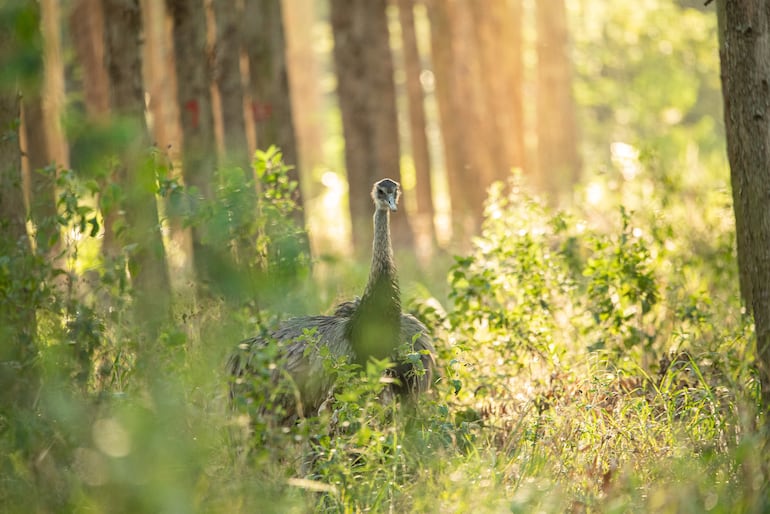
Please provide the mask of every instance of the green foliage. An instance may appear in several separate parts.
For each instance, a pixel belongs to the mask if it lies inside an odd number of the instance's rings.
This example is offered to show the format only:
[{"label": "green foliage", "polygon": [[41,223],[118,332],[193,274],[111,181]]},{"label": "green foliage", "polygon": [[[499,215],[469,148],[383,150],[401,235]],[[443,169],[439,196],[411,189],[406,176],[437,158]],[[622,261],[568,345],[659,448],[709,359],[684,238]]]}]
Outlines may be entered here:
[{"label": "green foliage", "polygon": [[[751,324],[731,313],[739,310],[729,225],[684,223],[684,210],[646,211],[612,206],[555,213],[527,193],[519,177],[492,190],[483,233],[468,256],[456,257],[449,275],[451,305],[446,310],[434,300],[404,301],[434,332],[441,373],[431,394],[414,402],[396,402],[388,389],[387,363],[372,361],[364,370],[319,348],[335,387],[319,413],[287,425],[284,398],[296,395],[299,387],[286,376],[276,382],[273,371],[283,365],[275,342],[252,356],[257,374],[245,378],[250,394],[236,397],[229,411],[224,358],[241,336],[278,314],[262,307],[234,308],[214,299],[191,310],[183,298],[153,346],[143,345],[126,307],[131,300],[125,265],[110,268],[93,259],[91,272],[80,269],[101,223],[90,194],[100,191],[93,181],[66,171],[59,173],[59,215],[68,287],[51,288],[60,272],[38,255],[36,276],[26,268],[8,267],[1,283],[11,300],[29,302],[20,292],[34,290],[38,329],[35,337],[41,384],[37,401],[24,411],[4,416],[0,436],[5,481],[0,484],[0,499],[13,510],[107,510],[121,512],[210,511],[214,512],[287,511],[500,511],[640,511],[657,510],[739,512],[766,508],[763,460],[755,449],[765,436],[756,429],[758,388],[750,352]],[[222,242],[235,253],[238,234],[296,234],[285,203],[292,190],[275,155],[266,152],[258,190],[240,171],[221,171],[217,205],[188,205],[190,195],[158,157],[159,189],[169,217],[180,216],[192,227],[220,223]],[[716,201],[701,209],[704,221],[723,219],[730,204]],[[640,190],[630,181],[622,190],[623,205],[637,206]],[[261,203],[257,222],[239,211],[239,201]],[[271,269],[269,243],[256,263]]]},{"label": "green foliage", "polygon": [[710,171],[724,168],[726,163],[723,146],[724,136],[721,120],[721,99],[716,18],[712,10],[694,2],[688,6],[669,0],[654,0],[641,5],[618,2],[582,2],[574,4],[570,34],[572,39],[575,76],[575,96],[579,109],[581,133],[586,143],[586,168],[614,174],[610,152],[612,142],[626,142],[656,157],[657,164],[649,170],[667,184],[668,194],[675,195],[681,186],[696,181],[719,181]]},{"label": "green foliage", "polygon": [[[75,171],[58,170],[56,232],[33,230],[34,242],[0,240],[0,376],[9,369],[29,371],[25,397],[10,397],[17,389],[6,388],[0,416],[0,505],[8,512],[446,512],[764,512],[768,510],[767,434],[762,431],[751,322],[740,313],[730,199],[723,171],[713,17],[663,0],[643,4],[573,2],[576,85],[589,174],[572,210],[556,213],[527,193],[520,178],[493,188],[482,233],[469,253],[456,257],[449,273],[447,306],[423,299],[403,303],[433,330],[440,372],[432,393],[414,402],[396,402],[389,393],[385,362],[370,362],[365,369],[320,350],[336,387],[319,413],[286,425],[283,398],[297,394],[298,385],[271,372],[282,365],[278,345],[270,342],[252,358],[259,373],[245,378],[250,394],[228,400],[225,361],[236,342],[307,304],[330,305],[342,291],[358,291],[367,271],[339,260],[324,279],[330,292],[322,297],[311,284],[305,235],[293,221],[295,188],[275,147],[256,153],[254,177],[237,168],[218,170],[211,199],[184,185],[162,151],[147,155],[143,187],[158,193],[164,231],[199,230],[212,252],[206,256],[211,297],[201,299],[186,287],[190,277],[175,263],[175,318],[166,320],[156,340],[146,342],[131,314],[131,279],[126,260],[135,248],[121,247],[109,263],[100,254],[105,215],[116,214],[127,193],[111,179],[114,154],[133,140],[133,128],[122,122],[93,127],[72,116],[66,121]],[[18,60],[0,72],[0,88],[16,75],[39,77],[39,40],[28,2],[6,2],[0,10],[0,24],[27,46],[10,51]],[[424,297],[446,285],[427,283]],[[130,228],[119,220],[112,228],[117,235]]]}]

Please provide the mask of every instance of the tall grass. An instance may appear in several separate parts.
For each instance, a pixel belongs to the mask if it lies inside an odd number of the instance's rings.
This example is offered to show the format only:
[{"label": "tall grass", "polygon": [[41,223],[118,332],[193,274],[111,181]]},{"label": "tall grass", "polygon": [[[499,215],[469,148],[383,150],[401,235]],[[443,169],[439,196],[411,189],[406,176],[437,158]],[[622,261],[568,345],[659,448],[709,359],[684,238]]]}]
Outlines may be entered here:
[{"label": "tall grass", "polygon": [[[30,306],[38,311],[41,382],[34,405],[18,413],[4,413],[0,433],[0,503],[7,512],[498,512],[765,512],[770,504],[759,409],[750,320],[740,314],[730,223],[692,223],[691,212],[674,208],[620,209],[635,204],[622,196],[603,205],[556,213],[528,194],[519,177],[492,190],[483,232],[469,254],[456,257],[447,272],[447,284],[425,284],[420,290],[450,291],[447,300],[418,296],[405,302],[434,332],[441,373],[431,393],[412,406],[383,397],[382,363],[371,362],[365,371],[342,361],[326,363],[339,384],[323,411],[287,427],[275,423],[251,402],[228,406],[225,360],[240,339],[271,325],[292,299],[316,306],[324,288],[256,276],[260,302],[216,298],[193,302],[183,296],[158,341],[140,345],[140,334],[124,308],[132,299],[113,269],[94,263],[95,284],[83,284],[82,275],[72,275],[73,287],[57,295],[60,303]],[[239,229],[265,235],[258,258],[270,261],[269,237],[290,237],[291,232],[260,222]],[[361,272],[333,269],[326,283],[347,291],[358,290]],[[730,219],[729,201],[700,205],[703,221]],[[252,378],[256,389],[269,398],[268,374]],[[85,239],[72,243],[71,252],[88,249]],[[237,195],[241,184],[221,192]],[[276,359],[265,353],[266,370]],[[637,195],[629,186],[622,194]]]}]

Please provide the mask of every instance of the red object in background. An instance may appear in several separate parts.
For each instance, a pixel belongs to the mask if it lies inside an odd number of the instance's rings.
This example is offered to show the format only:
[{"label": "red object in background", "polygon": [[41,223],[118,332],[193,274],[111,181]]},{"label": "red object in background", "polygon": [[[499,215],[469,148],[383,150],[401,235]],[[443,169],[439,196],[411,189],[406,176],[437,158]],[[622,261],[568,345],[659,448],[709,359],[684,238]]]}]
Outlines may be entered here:
[{"label": "red object in background", "polygon": [[185,102],[185,109],[191,113],[192,120],[191,121],[193,128],[197,129],[199,125],[199,106],[197,100],[192,99]]},{"label": "red object in background", "polygon": [[252,114],[255,122],[259,122],[269,120],[272,116],[272,105],[268,103],[263,103],[256,101],[252,101],[251,104]]}]

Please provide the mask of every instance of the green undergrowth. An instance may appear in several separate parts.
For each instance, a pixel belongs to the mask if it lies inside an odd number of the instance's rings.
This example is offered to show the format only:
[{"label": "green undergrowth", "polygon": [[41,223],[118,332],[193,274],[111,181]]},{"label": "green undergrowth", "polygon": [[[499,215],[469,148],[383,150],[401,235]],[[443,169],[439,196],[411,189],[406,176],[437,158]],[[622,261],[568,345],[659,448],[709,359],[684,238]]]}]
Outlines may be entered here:
[{"label": "green undergrowth", "polygon": [[[321,410],[286,427],[277,422],[276,386],[291,394],[292,384],[272,385],[270,369],[281,364],[271,344],[260,357],[264,374],[248,378],[257,393],[229,404],[225,361],[240,339],[266,330],[288,312],[281,305],[330,305],[334,271],[318,286],[254,275],[255,300],[213,295],[200,301],[178,290],[174,318],[166,323],[157,341],[145,342],[130,315],[130,290],[121,266],[95,262],[90,270],[70,271],[64,289],[44,289],[36,303],[41,384],[28,411],[2,414],[0,501],[8,512],[714,512],[764,512],[769,509],[767,472],[750,320],[740,312],[728,200],[718,194],[693,217],[692,205],[662,206],[629,185],[610,203],[556,212],[528,194],[519,177],[492,189],[482,234],[467,254],[453,258],[445,285],[404,283],[404,305],[430,327],[438,355],[438,374],[432,392],[415,402],[398,401],[389,395],[384,362],[370,362],[365,369],[327,357],[325,365],[337,385]],[[252,222],[228,215],[244,186],[235,173],[220,188],[221,202],[184,218],[188,224],[222,222],[231,241],[257,234],[260,242],[253,269],[265,270],[297,249],[275,256],[270,238],[292,239],[294,232],[269,217]],[[82,239],[65,244],[64,259],[88,269],[90,228],[99,223],[77,179],[61,175],[63,225],[81,227]],[[259,197],[264,209],[284,209],[287,187],[278,163]],[[336,291],[358,291],[363,274],[348,268]],[[5,291],[22,290],[25,285],[3,274]],[[167,180],[165,195],[186,194]],[[41,274],[61,275],[38,263]]]}]

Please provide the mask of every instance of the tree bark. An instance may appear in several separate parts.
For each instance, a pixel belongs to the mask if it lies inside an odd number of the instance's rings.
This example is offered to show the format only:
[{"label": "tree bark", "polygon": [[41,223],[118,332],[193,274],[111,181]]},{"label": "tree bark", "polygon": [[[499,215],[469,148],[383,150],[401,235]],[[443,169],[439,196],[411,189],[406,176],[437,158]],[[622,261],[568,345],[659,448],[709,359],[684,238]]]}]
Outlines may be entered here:
[{"label": "tree bark", "polygon": [[401,29],[408,104],[411,150],[414,163],[416,179],[416,235],[423,236],[428,244],[419,246],[427,246],[429,253],[436,244],[436,235],[434,223],[435,212],[433,202],[430,155],[426,130],[426,118],[424,104],[424,96],[420,78],[422,70],[420,55],[416,37],[413,8],[415,0],[398,0],[398,7]]},{"label": "tree bark", "polygon": [[70,14],[69,21],[69,26],[77,61],[81,67],[83,75],[82,83],[84,94],[85,105],[88,116],[91,120],[99,120],[105,118],[109,112],[109,80],[105,66],[104,45],[104,21],[102,5],[100,0],[76,0]]},{"label": "tree bark", "polygon": [[0,56],[11,59],[23,52],[26,59],[23,66],[10,66],[0,84],[0,256],[5,260],[0,270],[0,400],[0,415],[7,417],[19,409],[29,409],[38,390],[39,377],[36,359],[37,351],[36,343],[37,323],[36,310],[40,301],[39,290],[41,262],[33,253],[26,227],[27,212],[24,203],[20,139],[21,107],[20,89],[37,89],[42,77],[42,51],[39,31],[20,31],[23,22],[38,18],[37,6],[32,1],[18,4],[16,12],[3,13],[6,17],[0,35]]},{"label": "tree bark", "polygon": [[[31,261],[31,248],[26,231],[26,211],[24,207],[19,140],[20,102],[16,91],[0,90],[0,254],[9,260],[6,265],[9,271],[0,275],[5,291],[0,301],[0,411],[6,411],[15,407],[28,408],[35,391],[35,375],[34,371],[36,325],[35,306],[30,288],[19,286],[27,277],[23,275],[30,272],[28,265]],[[11,46],[11,34],[0,34],[0,48]]]},{"label": "tree bark", "polygon": [[221,101],[224,143],[224,164],[241,167],[248,176],[252,176],[245,125],[243,83],[241,71],[241,22],[243,14],[231,0],[213,0],[214,15],[216,22],[215,69],[214,74]]},{"label": "tree bark", "polygon": [[770,428],[770,205],[768,201],[770,188],[770,3],[758,0],[716,0],[719,26],[721,73],[728,158],[730,162],[732,190],[736,223],[737,247],[741,292],[743,298],[754,317],[756,340],[756,358],[766,425]]},{"label": "tree bark", "polygon": [[180,139],[177,131],[177,121],[179,117],[177,110],[175,74],[168,71],[174,68],[170,26],[164,2],[153,0],[140,0],[144,28],[143,63],[146,89],[149,97],[148,109],[150,113],[150,130],[154,144],[171,158],[175,157],[180,151],[172,144]]},{"label": "tree bark", "polygon": [[57,246],[56,238],[59,226],[56,220],[55,163],[49,150],[46,134],[46,124],[42,98],[39,91],[28,89],[23,93],[23,112],[22,165],[29,177],[29,185],[28,200],[30,217],[35,226],[36,236],[36,248],[44,254]]},{"label": "tree bark", "polygon": [[154,167],[147,156],[149,141],[145,119],[144,91],[142,85],[141,40],[142,27],[139,0],[102,0],[105,26],[105,52],[109,81],[110,103],[113,116],[127,122],[135,131],[134,139],[120,156],[115,175],[125,197],[121,205],[126,221],[125,244],[131,248],[128,264],[134,293],[134,306],[136,321],[142,325],[149,341],[157,336],[161,323],[170,315],[170,284],[166,263],[165,252],[161,235],[156,201],[157,181]]},{"label": "tree bark", "polygon": [[477,105],[472,83],[478,78],[473,75],[476,57],[470,47],[473,36],[466,0],[427,0],[431,30],[431,53],[436,82],[436,93],[452,211],[453,237],[457,242],[466,243],[480,228],[485,191],[492,168],[483,135],[483,128],[475,110]]},{"label": "tree bark", "polygon": [[522,10],[521,0],[499,0],[493,2],[485,3],[474,1],[469,2],[474,25],[478,57],[481,70],[479,80],[483,90],[483,99],[486,104],[487,125],[486,149],[493,158],[494,168],[494,179],[507,179],[512,168],[524,168],[524,143],[522,86],[523,76],[521,23]]},{"label": "tree bark", "polygon": [[[105,38],[104,25],[104,18],[101,0],[77,0],[71,10],[69,18],[69,29],[77,61],[82,71],[82,85],[87,119],[91,122],[97,124],[105,122],[109,114],[109,78],[107,74],[104,42]],[[112,261],[120,252],[115,236],[114,224],[117,218],[117,207],[106,203],[107,195],[101,194],[99,201],[99,206],[103,219],[103,238],[101,246],[101,253],[106,263]]]},{"label": "tree bark", "polygon": [[537,68],[537,105],[538,169],[536,183],[553,205],[568,199],[573,186],[579,179],[581,163],[578,149],[574,102],[572,92],[571,68],[568,52],[568,32],[564,0],[553,0],[546,2],[536,2],[537,50],[538,61]]},{"label": "tree bark", "polygon": [[[324,161],[323,143],[324,135],[323,111],[322,106],[323,101],[319,84],[320,80],[319,64],[314,51],[313,31],[315,22],[315,0],[283,0],[282,5],[286,30],[287,58],[287,72],[290,77],[291,101],[299,158],[304,170],[313,170],[322,165]],[[307,183],[305,189],[307,193],[310,183]]]},{"label": "tree bark", "polygon": [[[211,74],[206,36],[206,14],[203,0],[167,0],[167,7],[173,19],[173,44],[174,48],[178,109],[180,117],[182,144],[182,173],[185,184],[190,191],[191,210],[196,213],[201,201],[213,202],[216,159],[217,154],[211,91]],[[217,263],[223,262],[224,253],[206,244],[206,229],[202,226],[193,226],[191,230],[192,242],[192,263],[199,286],[211,282]]]},{"label": "tree bark", "polygon": [[[369,193],[374,182],[379,179],[388,177],[400,182],[400,158],[392,58],[389,42],[385,0],[331,0],[331,22],[334,35],[334,58],[338,81],[337,91],[342,117],[345,146],[345,157],[349,187],[349,203],[354,249],[362,255],[370,248],[372,239],[372,205]],[[412,247],[413,237],[407,218],[403,213],[393,217],[393,242],[396,247]]]},{"label": "tree bark", "polygon": [[[284,163],[294,168],[289,172],[289,177],[301,185],[300,163],[298,157],[286,60],[286,51],[281,0],[244,0],[244,19],[249,21],[244,31],[244,35],[249,66],[251,104],[251,118],[255,128],[257,147],[263,150],[274,144],[282,151]],[[295,214],[295,222],[301,227],[305,226],[303,209],[298,209]],[[304,207],[301,189],[297,188],[293,199],[299,207]]]},{"label": "tree bark", "polygon": [[53,0],[45,0],[39,4],[32,3],[40,18],[40,34],[42,38],[43,54],[43,71],[40,83],[26,87],[23,93],[23,164],[29,177],[29,214],[35,226],[36,250],[51,258],[55,257],[59,247],[59,225],[56,219],[57,201],[55,186],[57,166],[67,167],[67,154],[59,120],[61,105],[59,98],[64,95],[61,62],[58,22],[58,7]]}]

